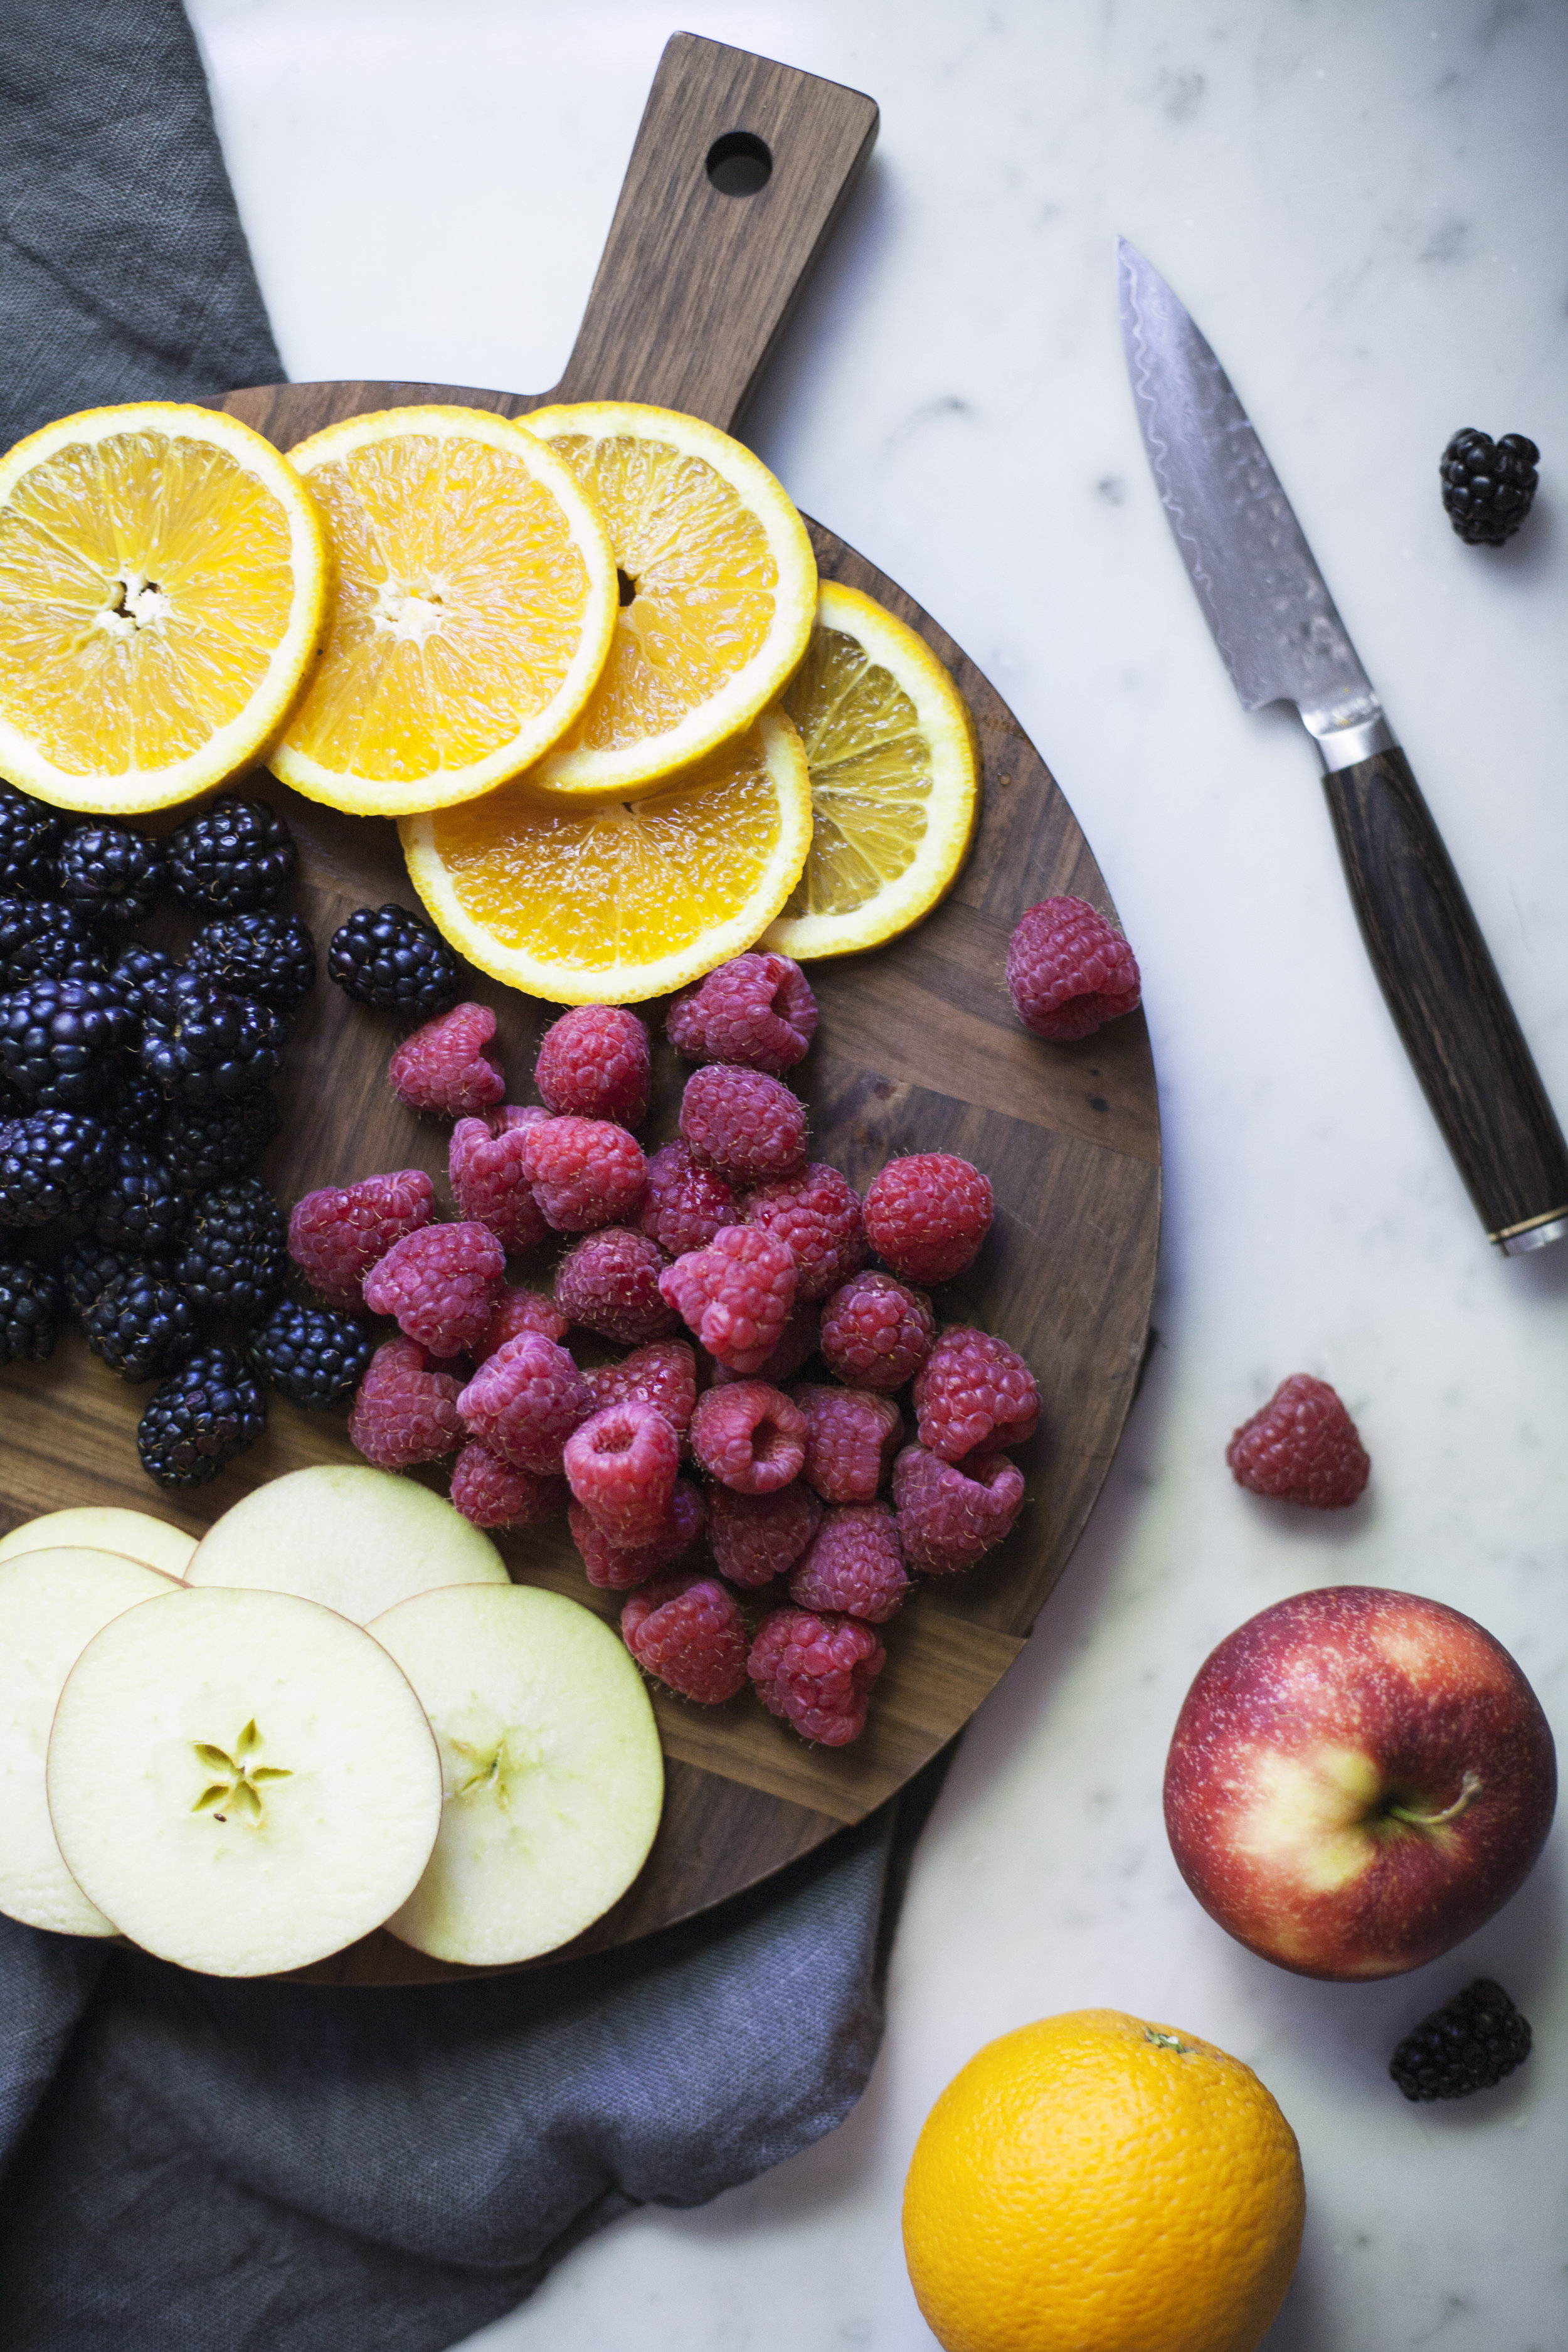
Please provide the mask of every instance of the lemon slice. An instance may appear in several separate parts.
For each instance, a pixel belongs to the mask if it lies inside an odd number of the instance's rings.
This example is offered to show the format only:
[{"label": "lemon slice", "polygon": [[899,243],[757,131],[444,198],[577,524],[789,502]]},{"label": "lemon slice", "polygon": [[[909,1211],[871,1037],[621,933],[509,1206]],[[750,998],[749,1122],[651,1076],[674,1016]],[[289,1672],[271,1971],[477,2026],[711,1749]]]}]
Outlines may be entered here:
[{"label": "lemon slice", "polygon": [[443,934],[478,968],[523,992],[564,1004],[637,1002],[679,988],[753,943],[795,886],[811,836],[810,787],[800,735],[787,719],[773,711],[707,761],[658,792],[631,803],[581,803],[537,793],[529,779],[456,809],[406,819],[399,828],[413,885]]},{"label": "lemon slice", "polygon": [[602,522],[571,472],[546,446],[499,415],[453,406],[419,406],[353,417],[322,430],[289,453],[323,510],[338,578],[322,660],[270,763],[276,775],[304,794],[342,810],[393,816],[457,803],[488,791],[537,761],[578,715],[604,663],[614,629],[617,593],[615,562]]},{"label": "lemon slice", "polygon": [[771,472],[742,445],[700,419],[635,403],[593,403],[535,410],[521,421],[569,465],[605,520],[620,575],[620,604],[609,660],[578,722],[541,764],[532,781],[545,790],[575,793],[639,793],[701,758],[742,729],[775,697],[806,649],[815,612],[816,571],[809,539],[795,506]]},{"label": "lemon slice", "polygon": [[812,845],[801,879],[765,938],[765,945],[802,961],[865,950],[888,941],[918,922],[951,888],[970,845],[978,813],[980,767],[971,716],[950,675],[916,632],[860,591],[824,581],[810,649],[782,700],[805,740],[812,786],[814,822]]},{"label": "lemon slice", "polygon": [[54,806],[116,817],[189,801],[252,763],[283,720],[317,652],[326,590],[325,544],[317,511],[289,462],[256,432],[219,411],[173,403],[142,403],[88,411],[45,426],[0,458],[0,775]]}]

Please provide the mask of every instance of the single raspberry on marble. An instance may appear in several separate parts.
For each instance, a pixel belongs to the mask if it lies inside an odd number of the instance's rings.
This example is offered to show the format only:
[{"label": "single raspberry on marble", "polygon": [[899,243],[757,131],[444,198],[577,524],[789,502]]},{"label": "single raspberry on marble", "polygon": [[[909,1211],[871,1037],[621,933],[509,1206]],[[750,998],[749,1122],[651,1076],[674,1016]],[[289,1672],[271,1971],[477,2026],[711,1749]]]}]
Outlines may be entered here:
[{"label": "single raspberry on marble", "polygon": [[895,1275],[911,1282],[929,1283],[948,1279],[967,1269],[973,1262],[989,1230],[994,1209],[990,1181],[969,1161],[953,1154],[932,1152],[907,1156],[889,1161],[873,1180],[864,1198],[863,1212],[868,1240]]},{"label": "single raspberry on marble", "polygon": [[413,1339],[400,1336],[383,1344],[374,1354],[350,1409],[347,1435],[361,1454],[377,1468],[393,1472],[455,1453],[463,1443],[465,1433],[457,1405],[462,1383],[451,1374],[432,1369],[426,1349]]},{"label": "single raspberry on marble", "polygon": [[542,1099],[553,1113],[612,1120],[632,1129],[647,1114],[650,1076],[650,1050],[647,1032],[637,1015],[621,1007],[595,1004],[575,1007],[562,1015],[543,1034],[536,1062],[535,1080]]},{"label": "single raspberry on marble", "polygon": [[668,1420],[684,1444],[697,1399],[697,1361],[691,1347],[682,1339],[657,1341],[637,1349],[616,1362],[593,1368],[584,1373],[596,1410],[616,1402],[637,1402],[654,1403]]},{"label": "single raspberry on marble", "polygon": [[667,1016],[666,1032],[671,1045],[689,1061],[737,1065],[778,1076],[804,1057],[816,1031],[818,1012],[814,993],[800,966],[789,958],[769,950],[746,952],[714,969],[701,982],[673,998]]},{"label": "single raspberry on marble", "polygon": [[686,1082],[679,1116],[679,1133],[695,1160],[737,1185],[758,1185],[793,1175],[804,1168],[806,1159],[806,1117],[804,1104],[784,1084],[764,1073],[727,1064],[710,1064],[698,1068]]},{"label": "single raspberry on marble", "polygon": [[506,1260],[503,1246],[483,1224],[468,1222],[428,1225],[396,1241],[363,1278],[363,1303],[374,1313],[394,1316],[403,1332],[439,1358],[451,1359],[484,1338],[499,1304]]},{"label": "single raspberry on marble", "polygon": [[522,1140],[528,1129],[549,1117],[539,1108],[508,1106],[486,1116],[460,1119],[453,1129],[448,1150],[448,1176],[453,1197],[462,1215],[486,1224],[510,1255],[523,1255],[545,1240],[550,1228],[522,1169]]},{"label": "single raspberry on marble", "polygon": [[789,1721],[804,1738],[837,1748],[852,1740],[864,1729],[870,1686],[886,1664],[884,1646],[868,1625],[849,1616],[780,1607],[763,1619],[752,1648],[746,1669],[768,1711]]},{"label": "single raspberry on marble", "polygon": [[1123,936],[1086,900],[1066,895],[1040,902],[1026,910],[1012,932],[1006,956],[1006,981],[1016,1011],[1023,1024],[1038,1036],[1059,1042],[1087,1037],[1105,1022],[1133,1011],[1141,1002],[1141,981],[1136,959]]},{"label": "single raspberry on marble", "polygon": [[659,1247],[644,1234],[623,1226],[609,1226],[586,1234],[568,1250],[556,1267],[554,1300],[572,1323],[627,1345],[662,1339],[679,1328],[679,1317],[660,1293],[659,1277],[668,1264]]},{"label": "single raspberry on marble", "polygon": [[868,1503],[876,1496],[889,1470],[902,1434],[902,1415],[887,1393],[803,1382],[789,1389],[789,1397],[805,1417],[806,1428],[802,1478],[826,1503],[840,1505]]},{"label": "single raspberry on marble", "polygon": [[942,1333],[912,1388],[920,1444],[944,1460],[954,1462],[979,1449],[988,1453],[1022,1443],[1035,1433],[1041,1405],[1036,1379],[1025,1360],[1003,1340],[970,1327],[948,1326]]},{"label": "single raspberry on marble", "polygon": [[887,1274],[875,1270],[859,1273],[829,1297],[824,1308],[820,1336],[821,1351],[830,1369],[849,1386],[890,1391],[900,1388],[921,1370],[935,1342],[935,1318],[929,1297]]},{"label": "single raspberry on marble", "polygon": [[545,1477],[563,1474],[563,1448],[568,1436],[593,1410],[593,1398],[586,1382],[567,1350],[539,1333],[528,1332],[501,1345],[480,1366],[457,1400],[464,1428],[511,1465]]},{"label": "single raspberry on marble", "polygon": [[599,1409],[584,1421],[564,1444],[563,1465],[574,1496],[612,1541],[630,1546],[655,1540],[669,1521],[679,1465],[680,1443],[670,1423],[656,1405],[629,1400]]},{"label": "single raspberry on marble", "polygon": [[1332,1386],[1313,1376],[1299,1372],[1284,1381],[1266,1405],[1235,1432],[1226,1449],[1226,1460],[1237,1483],[1253,1493],[1324,1509],[1347,1507],[1358,1498],[1369,1481],[1371,1464],[1352,1419]]},{"label": "single raspberry on marble", "polygon": [[543,1119],[524,1130],[521,1150],[522,1169],[552,1230],[581,1233],[625,1222],[638,1213],[646,1184],[647,1164],[640,1147],[627,1130],[616,1122],[569,1116]]},{"label": "single raspberry on marble", "polygon": [[713,1360],[712,1383],[717,1386],[745,1378],[762,1379],[776,1387],[784,1387],[816,1350],[820,1334],[820,1309],[816,1304],[796,1302],[778,1339],[763,1359],[750,1372],[742,1372]]},{"label": "single raspberry on marble", "polygon": [[688,1552],[702,1533],[707,1517],[701,1495],[690,1480],[677,1479],[665,1521],[650,1537],[633,1544],[616,1542],[602,1528],[584,1505],[573,1499],[568,1512],[571,1532],[589,1581],[599,1589],[627,1590],[668,1568]]},{"label": "single raspberry on marble", "polygon": [[728,1580],[745,1588],[760,1587],[793,1567],[818,1530],[826,1507],[799,1478],[785,1486],[763,1494],[744,1494],[716,1483],[708,1491],[710,1541],[716,1565]]},{"label": "single raspberry on marble", "polygon": [[787,1247],[757,1226],[723,1227],[705,1249],[683,1255],[659,1276],[659,1289],[666,1302],[677,1310],[710,1354],[744,1376],[753,1375],[782,1337],[795,1299],[795,1264]]},{"label": "single raspberry on marble", "polygon": [[555,1341],[564,1341],[571,1328],[570,1319],[546,1293],[521,1286],[504,1287],[485,1335],[468,1350],[479,1363],[487,1360],[508,1341],[531,1331]]},{"label": "single raspberry on marble", "polygon": [[623,1607],[620,1624],[627,1647],[639,1666],[681,1696],[705,1705],[721,1704],[744,1688],[747,1677],[747,1628],[739,1602],[716,1579],[690,1571],[664,1578],[632,1593]]},{"label": "single raspberry on marble", "polygon": [[910,1586],[892,1507],[875,1503],[828,1508],[816,1537],[792,1573],[789,1588],[791,1598],[799,1607],[818,1612],[837,1611],[869,1623],[884,1623],[897,1612]]},{"label": "single raspberry on marble", "polygon": [[424,1170],[407,1169],[367,1178],[347,1187],[324,1187],[310,1192],[296,1202],[289,1217],[288,1244],[290,1256],[326,1304],[346,1313],[363,1310],[363,1278],[395,1243],[430,1223],[436,1203],[433,1181]]},{"label": "single raspberry on marble", "polygon": [[675,1142],[659,1147],[647,1160],[647,1190],[641,1215],[641,1229],[673,1258],[705,1247],[721,1227],[742,1222],[737,1190],[710,1171],[699,1166],[684,1143]]},{"label": "single raspberry on marble", "polygon": [[725,1486],[748,1495],[767,1493],[785,1486],[798,1476],[804,1458],[806,1423],[803,1413],[785,1395],[766,1384],[753,1380],[710,1389],[698,1399],[690,1427],[691,1450],[700,1465]]},{"label": "single raspberry on marble", "polygon": [[563,1476],[541,1476],[509,1464],[477,1440],[469,1440],[458,1454],[451,1476],[451,1503],[466,1518],[481,1528],[524,1528],[542,1524],[566,1509],[571,1496]]},{"label": "single raspberry on marble", "polygon": [[892,1468],[892,1499],[900,1538],[909,1565],[930,1574],[944,1574],[970,1567],[1003,1539],[1015,1524],[1026,1496],[1022,1471],[1002,1453],[971,1454],[960,1464],[949,1463],[915,1444],[900,1452]]},{"label": "single raspberry on marble", "polygon": [[390,1083],[402,1102],[417,1112],[457,1117],[476,1113],[501,1101],[506,1091],[503,1073],[485,1051],[497,1030],[496,1015],[490,1007],[466,1002],[424,1024],[395,1049],[387,1066]]},{"label": "single raspberry on marble", "polygon": [[752,1190],[742,1200],[742,1217],[784,1241],[796,1262],[798,1299],[819,1302],[863,1266],[868,1254],[860,1199],[839,1171],[826,1163],[811,1163],[798,1175]]}]

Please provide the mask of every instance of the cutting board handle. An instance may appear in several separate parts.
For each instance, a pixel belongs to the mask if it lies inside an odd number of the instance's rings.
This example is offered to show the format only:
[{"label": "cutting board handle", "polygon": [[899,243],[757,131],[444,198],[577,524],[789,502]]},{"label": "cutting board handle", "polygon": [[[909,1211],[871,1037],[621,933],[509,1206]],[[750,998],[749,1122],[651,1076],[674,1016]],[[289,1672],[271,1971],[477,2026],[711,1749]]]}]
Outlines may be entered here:
[{"label": "cutting board handle", "polygon": [[607,240],[571,359],[550,400],[630,399],[669,407],[732,429],[874,143],[879,112],[873,100],[849,89],[690,34],[678,33],[667,43],[647,104]]}]

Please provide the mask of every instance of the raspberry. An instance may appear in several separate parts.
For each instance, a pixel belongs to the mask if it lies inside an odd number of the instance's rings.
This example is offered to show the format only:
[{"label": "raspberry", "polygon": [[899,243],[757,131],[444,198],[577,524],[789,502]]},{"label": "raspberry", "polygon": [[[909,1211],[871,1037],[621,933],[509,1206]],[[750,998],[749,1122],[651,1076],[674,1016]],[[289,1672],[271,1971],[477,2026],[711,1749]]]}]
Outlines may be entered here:
[{"label": "raspberry", "polygon": [[658,1406],[685,1443],[697,1397],[697,1365],[692,1349],[682,1339],[658,1341],[632,1352],[618,1361],[592,1369],[584,1374],[596,1410],[619,1402],[646,1402]]},{"label": "raspberry", "polygon": [[679,1117],[679,1134],[696,1161],[737,1184],[763,1184],[795,1174],[805,1165],[806,1122],[804,1104],[785,1085],[763,1073],[724,1063],[699,1067],[686,1083]]},{"label": "raspberry", "polygon": [[794,1602],[813,1612],[840,1612],[866,1622],[883,1623],[896,1613],[910,1586],[892,1509],[885,1503],[829,1508],[817,1533],[791,1576],[789,1590]]},{"label": "raspberry", "polygon": [[665,1521],[649,1538],[631,1545],[616,1542],[600,1528],[585,1507],[574,1499],[568,1509],[571,1531],[590,1583],[600,1589],[626,1591],[669,1567],[689,1549],[702,1533],[706,1517],[701,1495],[690,1480],[677,1479]]},{"label": "raspberry", "polygon": [[871,1245],[897,1276],[920,1284],[941,1281],[963,1272],[974,1262],[993,1219],[993,1193],[989,1180],[964,1159],[946,1153],[925,1153],[889,1160],[873,1180],[863,1202],[866,1234]]},{"label": "raspberry", "polygon": [[388,1174],[373,1176],[344,1188],[328,1187],[309,1193],[297,1202],[289,1219],[289,1254],[325,1303],[342,1311],[363,1310],[363,1278],[396,1241],[429,1224],[436,1202],[432,1180],[422,1169],[407,1169]]},{"label": "raspberry", "polygon": [[721,1178],[697,1165],[685,1144],[678,1142],[662,1146],[647,1161],[647,1193],[641,1217],[642,1230],[672,1257],[705,1247],[721,1227],[742,1221],[737,1191]]},{"label": "raspberry", "polygon": [[482,1364],[457,1400],[464,1428],[510,1465],[543,1476],[562,1475],[564,1441],[593,1409],[592,1393],[566,1349],[538,1333],[529,1332],[500,1346]]},{"label": "raspberry", "polygon": [[565,1442],[563,1461],[573,1495],[612,1541],[632,1546],[654,1541],[670,1520],[679,1461],[679,1439],[658,1407],[641,1402],[624,1402],[602,1408],[584,1420]]},{"label": "raspberry", "polygon": [[893,1465],[892,1499],[906,1559],[912,1567],[935,1575],[968,1568],[1003,1539],[1016,1521],[1025,1496],[1025,1478],[1016,1464],[1002,1454],[970,1454],[961,1465],[946,1462],[916,1444],[900,1451]]},{"label": "raspberry", "polygon": [[766,1494],[743,1494],[716,1484],[708,1492],[710,1541],[717,1567],[733,1582],[748,1588],[761,1586],[793,1567],[816,1533],[825,1508],[815,1494],[798,1480]]},{"label": "raspberry", "polygon": [[837,1169],[824,1163],[811,1163],[800,1175],[753,1190],[743,1199],[742,1211],[745,1220],[771,1233],[789,1248],[797,1266],[797,1298],[820,1301],[859,1270],[868,1255],[860,1199]]},{"label": "raspberry", "polygon": [[453,1130],[448,1149],[448,1173],[453,1197],[461,1214],[487,1225],[509,1254],[521,1255],[539,1245],[547,1236],[549,1226],[522,1169],[523,1139],[529,1128],[548,1117],[537,1108],[521,1109],[510,1106],[483,1117],[459,1118]]},{"label": "raspberry", "polygon": [[1325,1509],[1346,1507],[1359,1497],[1369,1479],[1371,1465],[1352,1419],[1332,1387],[1312,1375],[1300,1373],[1287,1378],[1266,1405],[1233,1433],[1226,1457],[1237,1483],[1253,1493]]},{"label": "raspberry", "polygon": [[679,1318],[660,1295],[658,1279],[668,1262],[656,1244],[643,1234],[622,1226],[609,1226],[585,1235],[563,1255],[555,1272],[554,1295],[557,1306],[574,1324],[626,1344],[656,1340],[678,1329]]},{"label": "raspberry", "polygon": [[799,1474],[804,1458],[806,1424],[804,1413],[784,1394],[763,1382],[752,1381],[710,1389],[698,1400],[690,1428],[691,1449],[700,1465],[721,1484],[747,1495],[766,1494],[790,1484]]},{"label": "raspberry", "polygon": [[795,1267],[788,1249],[760,1228],[743,1225],[722,1228],[707,1248],[682,1255],[659,1276],[660,1296],[679,1313],[710,1353],[744,1377],[760,1368],[782,1336],[795,1302]]},{"label": "raspberry", "polygon": [[799,1061],[807,1051],[817,1027],[818,1011],[811,986],[797,963],[782,954],[757,951],[742,954],[714,970],[698,985],[675,997],[668,1010],[665,1029],[670,1044],[689,1061],[742,1066],[777,1076]]},{"label": "raspberry", "polygon": [[524,1130],[521,1162],[551,1229],[580,1233],[623,1223],[638,1213],[646,1185],[647,1164],[640,1147],[627,1130],[615,1122],[568,1116],[542,1120]]},{"label": "raspberry", "polygon": [[563,1476],[542,1476],[510,1465],[476,1440],[470,1440],[462,1447],[452,1468],[451,1502],[464,1517],[481,1528],[521,1528],[542,1525],[566,1508],[570,1492]]},{"label": "raspberry", "polygon": [[416,1340],[400,1336],[376,1349],[355,1397],[348,1419],[348,1436],[362,1454],[379,1469],[395,1471],[457,1452],[465,1436],[457,1408],[462,1383],[450,1374],[431,1369],[426,1351]]},{"label": "raspberry", "polygon": [[953,1462],[976,1450],[993,1451],[1022,1443],[1034,1433],[1039,1415],[1039,1395],[1034,1375],[1022,1357],[1001,1339],[969,1327],[951,1326],[944,1329],[912,1387],[920,1444],[945,1461]]},{"label": "raspberry", "polygon": [[398,1240],[364,1277],[363,1301],[373,1313],[393,1315],[405,1333],[438,1358],[451,1359],[485,1337],[499,1301],[505,1264],[503,1246],[483,1224],[468,1223],[428,1225]]},{"label": "raspberry", "polygon": [[546,1031],[539,1050],[534,1076],[541,1097],[551,1112],[616,1121],[630,1129],[640,1124],[647,1110],[650,1074],[650,1046],[642,1020],[629,1011],[610,1005],[585,1005],[569,1010]]},{"label": "raspberry", "polygon": [[760,1378],[778,1388],[788,1382],[816,1350],[820,1331],[820,1309],[814,1304],[796,1304],[773,1349],[751,1372],[742,1372],[715,1361],[712,1366],[712,1381],[716,1386],[744,1378]]},{"label": "raspberry", "polygon": [[682,1696],[705,1705],[720,1705],[743,1689],[747,1676],[747,1633],[739,1602],[716,1579],[689,1573],[662,1579],[630,1596],[622,1609],[621,1628],[627,1646],[639,1666]]},{"label": "raspberry", "polygon": [[1124,937],[1088,902],[1075,897],[1057,897],[1030,907],[1020,919],[1010,937],[1005,967],[1007,984],[1019,1021],[1037,1035],[1060,1043],[1092,1034],[1104,1022],[1135,1010],[1141,1000],[1140,968]]},{"label": "raspberry", "polygon": [[837,1505],[868,1503],[875,1497],[891,1465],[902,1433],[902,1418],[898,1407],[887,1395],[820,1384],[798,1384],[788,1394],[805,1417],[806,1430],[803,1478],[826,1502]]},{"label": "raspberry", "polygon": [[824,1309],[820,1338],[822,1352],[830,1369],[848,1385],[886,1391],[894,1391],[917,1373],[929,1356],[935,1338],[935,1317],[926,1295],[878,1270],[859,1274],[829,1298]]},{"label": "raspberry", "polygon": [[509,1340],[529,1332],[538,1333],[555,1342],[565,1340],[571,1323],[546,1293],[522,1287],[504,1287],[486,1333],[469,1350],[478,1362],[486,1360]]},{"label": "raspberry", "polygon": [[496,1032],[496,1013],[487,1006],[466,1002],[424,1024],[395,1050],[388,1066],[389,1081],[400,1100],[417,1112],[457,1117],[475,1113],[501,1101],[506,1091],[503,1073],[484,1051]]},{"label": "raspberry", "polygon": [[788,1719],[803,1738],[837,1748],[855,1738],[864,1727],[870,1686],[886,1662],[884,1647],[868,1625],[847,1616],[782,1607],[764,1618],[752,1648],[746,1671],[771,1713]]}]

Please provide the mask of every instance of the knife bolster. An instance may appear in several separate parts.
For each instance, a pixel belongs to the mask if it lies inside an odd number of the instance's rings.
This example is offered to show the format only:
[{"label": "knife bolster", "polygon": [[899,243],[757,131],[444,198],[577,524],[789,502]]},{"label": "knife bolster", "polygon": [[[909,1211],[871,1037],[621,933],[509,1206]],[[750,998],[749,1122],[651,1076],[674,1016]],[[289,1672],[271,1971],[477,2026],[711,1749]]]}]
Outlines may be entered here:
[{"label": "knife bolster", "polygon": [[1332,774],[1360,763],[1376,754],[1397,749],[1395,739],[1381,711],[1370,719],[1359,722],[1320,730],[1304,720],[1318,743],[1325,774]]}]

